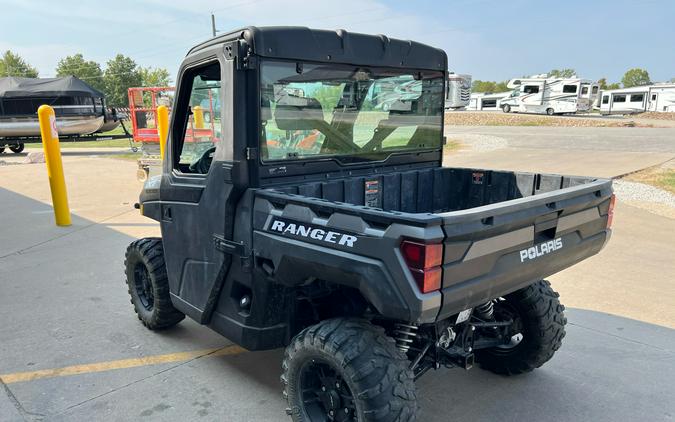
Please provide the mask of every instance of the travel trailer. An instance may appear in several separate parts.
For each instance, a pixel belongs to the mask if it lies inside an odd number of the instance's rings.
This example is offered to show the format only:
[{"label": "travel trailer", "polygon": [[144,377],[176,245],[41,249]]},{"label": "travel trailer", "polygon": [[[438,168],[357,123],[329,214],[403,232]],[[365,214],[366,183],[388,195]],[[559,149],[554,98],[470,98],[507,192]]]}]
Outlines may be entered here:
[{"label": "travel trailer", "polygon": [[657,84],[653,85],[634,87],[614,90],[602,91],[601,95],[600,106],[599,106],[601,114],[628,114],[639,113],[648,111],[657,112],[675,112],[675,84]]},{"label": "travel trailer", "polygon": [[496,110],[501,109],[501,103],[503,99],[508,98],[511,92],[502,92],[500,93],[472,93],[470,97],[470,101],[467,107],[468,110],[484,111]]},{"label": "travel trailer", "polygon": [[506,112],[545,113],[549,115],[590,111],[599,91],[599,86],[592,81],[575,77],[571,78],[550,78],[545,74],[524,78],[517,78],[510,80],[507,86],[513,90],[509,97],[501,101],[501,109]]},{"label": "travel trailer", "polygon": [[472,78],[471,75],[450,73],[448,77],[448,81],[446,89],[445,109],[463,109],[469,106],[471,93]]}]

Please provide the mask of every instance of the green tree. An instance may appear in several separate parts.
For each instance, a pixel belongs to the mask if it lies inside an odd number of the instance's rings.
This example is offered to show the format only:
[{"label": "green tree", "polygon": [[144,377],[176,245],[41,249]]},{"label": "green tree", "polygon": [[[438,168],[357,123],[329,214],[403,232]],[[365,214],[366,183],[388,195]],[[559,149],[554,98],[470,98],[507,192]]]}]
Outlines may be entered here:
[{"label": "green tree", "polygon": [[617,83],[608,83],[606,78],[602,78],[598,80],[598,84],[601,90],[608,90],[619,89],[621,84]]},{"label": "green tree", "polygon": [[671,83],[675,83],[675,77],[673,78],[671,78],[669,82]]},{"label": "green tree", "polygon": [[11,76],[37,78],[38,76],[38,71],[17,54],[16,54],[9,50],[7,50],[0,58],[0,77]]},{"label": "green tree", "polygon": [[474,80],[472,83],[472,92],[483,93],[489,92],[491,93],[508,91],[507,82],[498,82],[490,81]]},{"label": "green tree", "polygon": [[83,58],[83,55],[78,53],[74,55],[65,57],[59,61],[56,70],[57,77],[74,76],[82,80],[94,88],[100,91],[104,91],[105,87],[102,70],[100,64],[94,61],[88,61]]},{"label": "green tree", "polygon": [[131,87],[137,87],[142,85],[142,75],[137,65],[132,59],[121,54],[118,54],[112,59],[108,61],[104,74],[104,82],[106,98],[108,105],[115,107],[122,107],[128,105],[128,97],[127,90]]},{"label": "green tree", "polygon": [[622,81],[624,88],[647,85],[651,83],[649,75],[647,71],[643,69],[639,68],[634,68],[627,71],[623,77]]},{"label": "green tree", "polygon": [[552,69],[552,70],[548,72],[548,76],[552,78],[570,78],[575,76],[576,75],[576,71],[574,69],[570,68],[565,68],[561,69]]},{"label": "green tree", "polygon": [[151,87],[156,87],[169,86],[171,83],[170,75],[168,70],[164,68],[155,68],[149,67],[145,68],[141,67],[139,70],[141,76],[142,86]]}]

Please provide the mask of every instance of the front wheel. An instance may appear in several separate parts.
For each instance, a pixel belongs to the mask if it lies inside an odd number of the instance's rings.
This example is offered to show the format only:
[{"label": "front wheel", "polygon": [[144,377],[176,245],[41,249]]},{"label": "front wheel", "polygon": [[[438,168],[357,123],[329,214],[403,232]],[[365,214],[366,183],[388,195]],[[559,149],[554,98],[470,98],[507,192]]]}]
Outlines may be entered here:
[{"label": "front wheel", "polygon": [[392,338],[388,337],[382,328],[359,319],[331,319],[307,328],[297,335],[286,349],[282,366],[283,370],[281,378],[289,407],[287,411],[295,422],[354,421],[415,421],[417,405],[413,373],[409,368],[409,362],[404,354],[397,349]]},{"label": "front wheel", "polygon": [[550,116],[553,116],[555,114],[555,110],[552,108],[547,108],[546,110],[546,114]]},{"label": "front wheel", "polygon": [[509,113],[511,110],[511,106],[507,104],[502,106],[502,109],[504,113]]},{"label": "front wheel", "polygon": [[564,307],[559,301],[559,294],[552,289],[550,283],[544,279],[525,288],[516,291],[494,302],[494,318],[498,321],[512,320],[513,324],[510,336],[510,341],[506,344],[491,348],[476,351],[476,359],[482,368],[501,375],[514,375],[529,372],[541,366],[553,357],[554,353],[560,348],[565,334],[565,327],[567,320],[564,314]]},{"label": "front wheel", "polygon": [[132,242],[127,249],[125,260],[126,274],[126,282],[134,309],[142,323],[148,328],[154,330],[166,328],[173,326],[184,319],[185,315],[174,308],[170,298],[169,287],[164,258],[162,240],[157,238],[144,238]]}]

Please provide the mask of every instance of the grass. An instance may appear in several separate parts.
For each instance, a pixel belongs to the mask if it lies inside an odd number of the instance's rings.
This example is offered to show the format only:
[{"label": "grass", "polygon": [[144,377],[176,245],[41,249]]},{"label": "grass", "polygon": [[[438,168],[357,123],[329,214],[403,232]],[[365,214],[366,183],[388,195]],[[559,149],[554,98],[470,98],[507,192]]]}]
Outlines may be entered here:
[{"label": "grass", "polygon": [[626,180],[648,184],[665,190],[675,194],[675,169],[658,167],[658,168],[650,169],[630,175],[626,179]]},{"label": "grass", "polygon": [[141,157],[141,153],[140,152],[138,153],[130,153],[120,154],[106,155],[103,157],[107,158],[111,158],[123,160],[127,161],[131,161],[135,162]]}]

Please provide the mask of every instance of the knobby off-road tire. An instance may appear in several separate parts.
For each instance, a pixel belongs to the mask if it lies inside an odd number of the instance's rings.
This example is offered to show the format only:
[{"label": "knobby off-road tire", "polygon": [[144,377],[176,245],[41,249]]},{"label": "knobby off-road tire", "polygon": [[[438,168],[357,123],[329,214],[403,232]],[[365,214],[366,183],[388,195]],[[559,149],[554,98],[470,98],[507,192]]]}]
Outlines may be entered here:
[{"label": "knobby off-road tire", "polygon": [[527,287],[514,292],[506,296],[495,304],[495,315],[507,313],[514,316],[522,337],[519,343],[510,346],[498,347],[476,351],[476,359],[482,368],[503,375],[514,375],[529,372],[541,366],[553,357],[554,353],[560,348],[565,334],[565,327],[567,320],[564,314],[564,307],[559,300],[559,294],[552,289],[550,283],[544,279]]},{"label": "knobby off-road tire", "polygon": [[[297,335],[286,349],[282,366],[283,372],[281,378],[289,407],[287,411],[295,422],[336,421],[416,421],[417,406],[414,376],[409,367],[409,362],[405,355],[397,349],[392,338],[388,337],[382,328],[358,319],[330,319],[307,328]],[[316,404],[310,403],[313,398]]]},{"label": "knobby off-road tire", "polygon": [[143,238],[133,242],[128,246],[125,259],[126,281],[134,309],[142,323],[149,329],[156,330],[171,327],[184,319],[185,315],[173,307],[170,297],[169,288],[163,252],[162,240],[158,238]]}]

